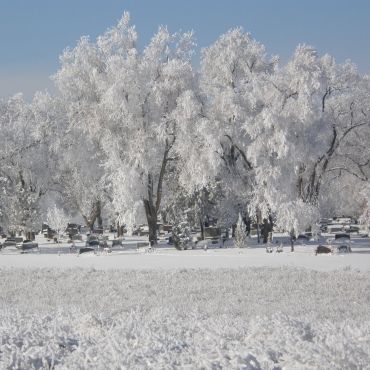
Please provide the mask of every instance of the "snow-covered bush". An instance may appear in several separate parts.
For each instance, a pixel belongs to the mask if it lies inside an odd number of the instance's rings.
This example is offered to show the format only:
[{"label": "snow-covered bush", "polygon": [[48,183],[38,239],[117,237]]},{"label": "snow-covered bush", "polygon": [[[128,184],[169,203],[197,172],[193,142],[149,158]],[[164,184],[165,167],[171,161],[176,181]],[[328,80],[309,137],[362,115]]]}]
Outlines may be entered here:
[{"label": "snow-covered bush", "polygon": [[47,222],[48,226],[55,230],[59,238],[62,232],[66,229],[69,219],[69,218],[66,214],[63,209],[59,208],[55,205],[49,209],[47,213]]},{"label": "snow-covered bush", "polygon": [[173,226],[172,231],[173,241],[175,248],[180,249],[178,250],[187,249],[191,246],[191,229],[188,223],[186,222],[180,222]]}]

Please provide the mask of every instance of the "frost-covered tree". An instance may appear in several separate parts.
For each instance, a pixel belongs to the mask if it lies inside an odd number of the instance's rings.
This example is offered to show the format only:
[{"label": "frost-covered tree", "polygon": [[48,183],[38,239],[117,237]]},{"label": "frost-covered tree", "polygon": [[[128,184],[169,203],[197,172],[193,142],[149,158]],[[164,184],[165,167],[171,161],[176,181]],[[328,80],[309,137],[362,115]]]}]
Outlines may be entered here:
[{"label": "frost-covered tree", "polygon": [[59,208],[55,205],[47,210],[47,223],[49,227],[56,231],[59,241],[60,236],[65,229],[66,229],[69,219],[68,215],[66,214],[62,208]]},{"label": "frost-covered tree", "polygon": [[[260,112],[263,107],[263,100],[257,98],[256,93],[274,71],[278,59],[267,57],[263,46],[251,37],[252,36],[239,28],[230,31],[223,35],[212,45],[203,51],[201,61],[201,69],[199,79],[199,89],[186,96],[181,114],[183,118],[183,129],[188,129],[186,142],[193,150],[185,157],[187,162],[182,165],[183,174],[181,178],[185,185],[197,188],[213,182],[222,190],[220,214],[224,215],[222,223],[229,222],[236,223],[238,213],[242,208],[244,213],[254,193],[256,163],[252,163],[247,151],[251,141],[251,137],[245,128]],[[189,175],[195,166],[195,176]]]},{"label": "frost-covered tree", "polygon": [[368,198],[368,191],[366,191],[366,182],[360,181],[357,177],[345,172],[340,173],[335,171],[329,173],[322,188],[322,192],[319,199],[320,215],[323,217],[328,218],[336,216],[350,215],[356,218],[360,217],[366,203],[366,199]]},{"label": "frost-covered tree", "polygon": [[100,130],[104,117],[100,103],[103,95],[106,77],[105,68],[105,55],[86,37],[82,37],[78,44],[73,50],[67,49],[61,57],[61,67],[53,78],[61,94],[58,103],[65,112],[64,121],[57,123],[58,141],[54,146],[55,151],[58,156],[58,175],[55,181],[58,185],[57,190],[61,195],[66,205],[73,211],[81,215],[88,227],[92,229],[96,221],[102,226],[102,210],[109,198],[106,189],[104,163],[103,136]]},{"label": "frost-covered tree", "polygon": [[9,231],[18,232],[29,232],[38,228],[40,224],[43,211],[42,200],[50,187],[50,174],[53,170],[53,162],[49,154],[49,147],[51,136],[48,127],[54,115],[51,97],[46,94],[36,94],[31,103],[26,103],[21,95],[17,95],[2,103],[0,109],[0,130],[2,134],[0,140],[0,167],[2,191],[1,199],[3,208],[2,221]]},{"label": "frost-covered tree", "polygon": [[[128,73],[136,75],[136,82],[132,84],[131,74],[125,78],[118,83],[123,84],[129,78],[122,91],[115,83],[107,101],[107,110],[119,113],[119,121],[112,120],[113,127],[108,136],[108,141],[111,145],[107,146],[109,156],[108,167],[112,169],[111,176],[113,187],[113,196],[119,212],[124,215],[137,213],[137,206],[143,203],[146,218],[149,228],[149,240],[155,244],[157,240],[156,229],[165,183],[169,178],[167,174],[169,163],[176,160],[176,141],[180,139],[178,129],[178,123],[174,114],[178,103],[178,99],[183,93],[192,88],[193,73],[190,61],[189,46],[192,42],[190,34],[171,35],[165,28],[161,28],[140,56],[137,52],[137,61],[129,68],[118,66],[117,74]],[[124,109],[116,105],[117,98],[120,106],[124,101]],[[121,131],[121,135],[116,135],[116,130]]]},{"label": "frost-covered tree", "polygon": [[139,208],[143,207],[149,228],[149,239],[154,244],[157,240],[156,229],[168,163],[176,159],[174,145],[178,137],[177,123],[174,115],[179,99],[183,93],[192,88],[194,75],[190,61],[193,44],[192,34],[171,34],[162,26],[146,48],[141,52],[137,47],[137,35],[134,27],[129,24],[129,17],[126,12],[120,22],[97,39],[96,43],[92,43],[84,37],[73,50],[67,50],[61,58],[62,66],[55,78],[59,87],[67,101],[71,101],[69,114],[88,136],[101,138],[107,159],[104,163],[112,187],[113,205],[123,220],[128,223],[134,222]]},{"label": "frost-covered tree", "polygon": [[239,211],[258,221],[274,214],[279,227],[297,233],[316,222],[323,214],[348,211],[359,216],[368,205],[368,197],[361,189],[368,188],[370,172],[369,149],[370,77],[360,75],[352,63],[337,64],[329,55],[320,56],[311,46],[299,45],[286,65],[278,65],[278,58],[266,56],[265,47],[240,28],[231,30],[218,38],[215,43],[202,51],[200,72],[196,73],[191,63],[194,42],[192,33],[171,33],[162,26],[144,49],[137,47],[137,32],[126,12],[117,24],[93,41],[83,36],[73,49],[67,49],[60,58],[61,66],[54,79],[60,94],[55,97],[38,93],[30,104],[19,95],[0,103],[0,214],[4,225],[13,230],[31,230],[55,199],[73,212],[79,212],[91,229],[96,221],[101,225],[103,207],[120,222],[129,226],[144,220],[149,224],[150,243],[156,243],[159,214],[178,223],[184,216],[190,224],[203,223],[208,216],[216,217],[220,226],[227,227],[235,225]]},{"label": "frost-covered tree", "polygon": [[102,160],[104,152],[100,147],[98,138],[92,140],[89,135],[84,135],[81,131],[69,124],[63,135],[61,135],[59,144],[54,146],[58,159],[58,169],[57,174],[54,180],[56,184],[55,188],[59,195],[60,200],[73,212],[79,214],[84,220],[86,225],[92,230],[97,221],[98,226],[102,227],[103,222],[102,217],[102,210],[109,201],[108,185],[105,180],[105,172],[102,164]]},{"label": "frost-covered tree", "polygon": [[339,162],[341,153],[362,130],[368,130],[368,109],[365,102],[369,96],[366,82],[367,78],[359,75],[352,64],[337,65],[329,56],[319,57],[312,47],[301,45],[297,49],[291,60],[274,74],[270,78],[259,92],[259,97],[264,103],[264,107],[253,123],[245,126],[252,139],[248,151],[253,163],[262,163],[261,169],[256,172],[257,196],[277,214],[277,222],[287,230],[298,227],[302,230],[319,219],[319,202],[321,191],[331,165]]}]

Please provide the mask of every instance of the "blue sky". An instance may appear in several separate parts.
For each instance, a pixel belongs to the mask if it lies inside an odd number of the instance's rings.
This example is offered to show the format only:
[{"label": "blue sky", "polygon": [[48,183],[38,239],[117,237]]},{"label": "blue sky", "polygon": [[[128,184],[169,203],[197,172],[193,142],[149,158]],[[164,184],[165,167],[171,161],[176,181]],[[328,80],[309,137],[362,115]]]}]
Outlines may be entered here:
[{"label": "blue sky", "polygon": [[107,28],[114,25],[120,17],[124,10],[128,10],[138,31],[141,45],[145,45],[160,25],[167,25],[171,31],[194,29],[200,49],[209,45],[230,28],[241,26],[266,46],[268,53],[280,55],[283,61],[287,60],[298,43],[307,43],[316,47],[320,53],[328,52],[341,62],[348,58],[357,64],[360,71],[364,73],[370,73],[370,0],[295,0],[182,0],[4,0],[0,0],[0,99],[20,91],[24,92],[26,97],[31,97],[36,90],[52,89],[52,84],[48,77],[58,69],[58,57],[66,46],[74,46],[81,35],[89,35],[93,39]]}]

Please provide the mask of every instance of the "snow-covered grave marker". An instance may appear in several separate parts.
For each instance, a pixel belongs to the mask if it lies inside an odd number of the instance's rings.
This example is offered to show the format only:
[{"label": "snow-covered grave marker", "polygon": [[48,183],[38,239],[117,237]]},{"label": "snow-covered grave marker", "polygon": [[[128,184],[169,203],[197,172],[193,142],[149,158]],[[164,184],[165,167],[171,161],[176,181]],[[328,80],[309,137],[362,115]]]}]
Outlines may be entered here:
[{"label": "snow-covered grave marker", "polygon": [[279,244],[276,248],[276,253],[282,253],[283,251],[283,245],[281,242],[280,245]]}]

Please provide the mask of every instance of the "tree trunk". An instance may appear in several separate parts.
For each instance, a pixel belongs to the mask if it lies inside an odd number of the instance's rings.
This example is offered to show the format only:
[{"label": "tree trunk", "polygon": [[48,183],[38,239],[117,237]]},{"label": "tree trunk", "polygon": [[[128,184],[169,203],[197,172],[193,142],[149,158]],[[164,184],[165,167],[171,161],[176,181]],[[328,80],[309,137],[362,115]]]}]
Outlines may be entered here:
[{"label": "tree trunk", "polygon": [[93,231],[94,227],[95,219],[96,218],[90,219],[85,215],[82,215],[83,218],[87,227],[88,227],[90,231]]},{"label": "tree trunk", "polygon": [[99,228],[102,228],[101,208],[101,202],[102,201],[98,200],[92,205],[92,208],[89,216],[82,214],[82,216],[87,226],[89,227],[90,231],[93,231],[95,222],[97,219]]},{"label": "tree trunk", "polygon": [[157,185],[155,201],[154,198],[154,182],[153,177],[151,173],[148,174],[148,188],[147,199],[143,199],[144,206],[148,225],[149,229],[149,239],[150,245],[157,245],[157,227],[158,213],[160,208],[162,196],[162,191],[163,183],[167,165],[169,152],[174,142],[174,138],[171,144],[166,138],[166,143]]},{"label": "tree trunk", "polygon": [[103,222],[101,213],[102,213],[101,201],[99,199],[96,204],[96,217],[98,225],[99,228],[103,228]]},{"label": "tree trunk", "polygon": [[295,236],[295,232],[293,228],[290,232],[290,238],[291,248],[291,252],[294,252],[294,243],[296,238]]},{"label": "tree trunk", "polygon": [[145,211],[149,230],[149,241],[151,246],[157,244],[157,208],[154,203],[153,191],[153,179],[151,174],[148,174],[148,199],[143,199]]},{"label": "tree trunk", "polygon": [[121,226],[119,222],[117,222],[117,237],[119,237],[123,236],[124,232],[123,234],[124,227],[122,225]]},{"label": "tree trunk", "polygon": [[260,209],[257,206],[256,211],[256,216],[257,232],[257,239],[259,245],[260,242],[260,228],[261,218],[262,218]]},{"label": "tree trunk", "polygon": [[205,239],[204,230],[204,224],[202,218],[200,218],[200,222],[201,236],[201,240],[204,240]]},{"label": "tree trunk", "polygon": [[145,211],[149,230],[149,241],[151,246],[157,244],[157,214],[154,206],[152,202],[151,204],[150,201],[145,199],[144,202]]},{"label": "tree trunk", "polygon": [[26,239],[29,240],[35,240],[35,233],[30,231],[29,231],[27,232],[26,233]]}]

